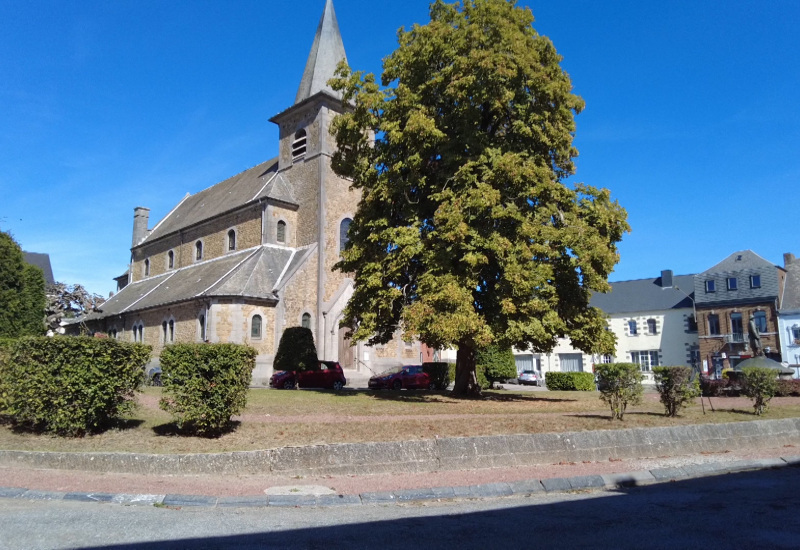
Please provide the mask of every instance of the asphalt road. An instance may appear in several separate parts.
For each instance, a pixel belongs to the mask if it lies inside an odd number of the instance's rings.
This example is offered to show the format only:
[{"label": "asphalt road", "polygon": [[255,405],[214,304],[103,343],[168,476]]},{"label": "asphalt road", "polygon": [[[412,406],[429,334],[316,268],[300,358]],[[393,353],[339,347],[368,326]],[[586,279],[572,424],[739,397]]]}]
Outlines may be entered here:
[{"label": "asphalt road", "polygon": [[505,548],[704,548],[800,548],[800,468],[781,468],[646,486],[624,490],[577,494],[536,495],[532,497],[478,501],[457,501],[411,505],[363,506],[320,508],[165,508],[72,502],[0,499],[0,547],[14,549],[87,548],[131,549],[302,548]]}]

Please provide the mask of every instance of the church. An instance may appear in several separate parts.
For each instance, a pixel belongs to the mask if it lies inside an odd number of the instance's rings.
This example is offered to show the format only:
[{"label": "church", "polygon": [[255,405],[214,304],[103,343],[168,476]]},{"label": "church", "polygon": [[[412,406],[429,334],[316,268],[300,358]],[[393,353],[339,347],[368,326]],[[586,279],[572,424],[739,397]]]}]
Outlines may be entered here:
[{"label": "church", "polygon": [[403,342],[400,331],[388,345],[371,347],[349,341],[346,329],[339,326],[344,308],[353,291],[353,278],[333,269],[347,240],[348,230],[360,197],[347,180],[334,174],[330,161],[337,144],[329,131],[332,120],[346,108],[339,94],[326,85],[338,65],[346,56],[332,1],[326,1],[294,104],[269,120],[279,126],[278,156],[195,194],[188,194],[162,219],[150,227],[149,208],[134,208],[131,260],[127,275],[118,280],[119,292],[84,320],[87,327],[124,341],[151,344],[155,361],[163,347],[176,342],[238,343],[250,345],[259,352],[252,385],[267,385],[278,344],[285,327],[302,326],[312,330],[320,359],[338,360],[344,369],[370,373],[401,364],[421,362],[421,344]]}]

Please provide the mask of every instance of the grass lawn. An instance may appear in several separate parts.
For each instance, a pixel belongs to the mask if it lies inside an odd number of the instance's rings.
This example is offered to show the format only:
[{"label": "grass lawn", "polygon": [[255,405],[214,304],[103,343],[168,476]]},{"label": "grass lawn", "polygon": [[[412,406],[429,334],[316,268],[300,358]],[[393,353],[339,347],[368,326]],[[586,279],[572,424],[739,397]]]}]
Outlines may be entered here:
[{"label": "grass lawn", "polygon": [[647,393],[641,405],[629,408],[623,422],[611,422],[609,412],[596,392],[574,392],[486,391],[484,400],[458,400],[440,392],[346,391],[293,391],[258,389],[250,390],[248,405],[231,432],[213,440],[177,434],[170,415],[157,408],[162,388],[146,388],[138,398],[139,406],[122,427],[82,438],[72,439],[27,433],[16,433],[7,425],[0,425],[0,449],[82,452],[197,453],[265,449],[286,446],[485,435],[534,433],[663,426],[800,417],[800,397],[773,398],[768,412],[760,417],[753,415],[751,401],[745,398],[712,398],[713,413],[706,398],[704,414],[699,401],[685,409],[677,419],[665,418],[656,393]]}]

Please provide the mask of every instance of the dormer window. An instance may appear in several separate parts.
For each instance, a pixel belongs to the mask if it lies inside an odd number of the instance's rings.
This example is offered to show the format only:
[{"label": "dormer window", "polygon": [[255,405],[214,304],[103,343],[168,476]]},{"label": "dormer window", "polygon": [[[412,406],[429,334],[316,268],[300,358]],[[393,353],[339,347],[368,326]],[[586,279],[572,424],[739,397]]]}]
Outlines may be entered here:
[{"label": "dormer window", "polygon": [[738,285],[737,278],[733,277],[729,277],[728,279],[727,277],[727,288],[729,291],[736,290],[738,289]]},{"label": "dormer window", "polygon": [[761,286],[761,282],[760,275],[751,275],[750,278],[750,287],[754,289],[762,287]]},{"label": "dormer window", "polygon": [[301,129],[294,135],[294,140],[292,146],[292,160],[295,161],[302,159],[306,155],[307,147],[307,134],[305,129]]},{"label": "dormer window", "polygon": [[713,280],[706,280],[705,283],[705,292],[707,293],[711,293],[715,292],[715,281]]}]

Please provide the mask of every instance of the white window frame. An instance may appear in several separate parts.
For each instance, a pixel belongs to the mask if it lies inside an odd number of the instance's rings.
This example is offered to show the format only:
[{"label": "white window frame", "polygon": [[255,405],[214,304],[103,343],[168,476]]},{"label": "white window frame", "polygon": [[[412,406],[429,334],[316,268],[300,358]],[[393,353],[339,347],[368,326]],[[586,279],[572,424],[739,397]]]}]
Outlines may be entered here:
[{"label": "white window frame", "polygon": [[639,365],[641,372],[651,372],[653,367],[659,366],[659,354],[658,350],[643,350],[641,351],[631,351],[631,362]]}]

